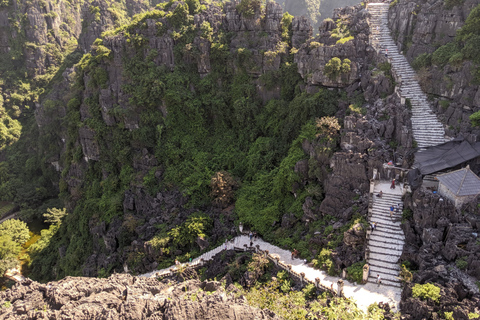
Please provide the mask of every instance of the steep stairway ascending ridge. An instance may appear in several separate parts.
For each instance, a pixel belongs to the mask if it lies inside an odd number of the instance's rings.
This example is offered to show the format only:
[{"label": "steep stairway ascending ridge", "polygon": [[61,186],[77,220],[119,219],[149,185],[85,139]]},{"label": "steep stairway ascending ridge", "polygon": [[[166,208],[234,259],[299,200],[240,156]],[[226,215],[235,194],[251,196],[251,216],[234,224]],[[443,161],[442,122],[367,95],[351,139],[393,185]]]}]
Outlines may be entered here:
[{"label": "steep stairway ascending ridge", "polygon": [[[368,282],[376,283],[377,274],[380,274],[382,285],[401,288],[399,277],[400,268],[398,262],[402,252],[405,238],[402,230],[400,226],[403,205],[402,204],[402,185],[397,185],[396,189],[390,189],[390,182],[384,182],[382,183],[377,183],[374,189],[374,197],[371,217],[369,222],[376,222],[377,226],[375,230],[371,232],[368,241],[368,263],[370,266],[370,275]],[[396,206],[397,204],[401,205],[398,213],[394,211],[393,216],[390,216],[390,206]],[[380,198],[376,196],[382,190],[384,195]]]},{"label": "steep stairway ascending ridge", "polygon": [[416,78],[415,72],[411,67],[406,59],[398,50],[388,28],[388,15],[389,3],[371,3],[367,5],[367,9],[371,15],[370,22],[371,35],[370,42],[376,50],[384,54],[388,49],[388,57],[392,66],[392,70],[397,76],[401,78],[400,91],[400,96],[410,100],[412,107],[412,122],[413,136],[419,148],[437,145],[446,142],[444,126],[438,120],[436,116],[432,111],[426,96],[423,92]]}]

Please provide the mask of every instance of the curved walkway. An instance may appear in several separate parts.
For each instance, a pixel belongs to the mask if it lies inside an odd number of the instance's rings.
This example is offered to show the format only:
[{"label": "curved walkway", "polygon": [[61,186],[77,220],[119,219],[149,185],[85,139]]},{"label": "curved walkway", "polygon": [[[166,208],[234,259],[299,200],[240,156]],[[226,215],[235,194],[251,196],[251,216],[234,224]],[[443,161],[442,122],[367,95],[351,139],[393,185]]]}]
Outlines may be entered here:
[{"label": "curved walkway", "polygon": [[412,107],[412,125],[413,135],[418,147],[422,148],[437,145],[446,142],[444,125],[439,121],[432,110],[425,94],[422,90],[416,78],[416,73],[411,67],[406,59],[399,51],[390,33],[388,26],[388,15],[389,3],[368,3],[367,9],[371,15],[369,25],[370,23],[371,35],[370,42],[379,53],[386,54],[388,51],[388,58],[392,66],[392,70],[396,76],[397,86],[399,81],[399,93],[400,97],[410,100]]},{"label": "curved walkway", "polygon": [[[381,302],[388,303],[398,310],[398,305],[401,298],[398,288],[394,288],[383,285],[379,285],[372,283],[368,283],[364,285],[351,283],[348,281],[344,280],[344,287],[343,292],[346,297],[356,301],[359,308],[366,311],[369,305],[376,302]],[[291,259],[291,254],[289,251],[282,249],[260,239],[254,240],[254,246],[259,245],[260,250],[268,250],[271,255],[279,257],[280,262],[292,266],[292,270],[298,273],[304,273],[306,279],[314,282],[315,278],[319,278],[322,285],[336,289],[337,281],[342,278],[329,276],[325,272],[309,266],[301,259]],[[238,236],[227,243],[227,249],[242,248],[250,242],[248,236]],[[201,263],[201,259],[210,260],[215,255],[225,249],[225,245],[222,245],[193,260],[189,265],[196,265]],[[173,266],[162,270],[156,270],[152,272],[140,275],[143,277],[156,277],[170,272],[170,268],[177,268]]]}]

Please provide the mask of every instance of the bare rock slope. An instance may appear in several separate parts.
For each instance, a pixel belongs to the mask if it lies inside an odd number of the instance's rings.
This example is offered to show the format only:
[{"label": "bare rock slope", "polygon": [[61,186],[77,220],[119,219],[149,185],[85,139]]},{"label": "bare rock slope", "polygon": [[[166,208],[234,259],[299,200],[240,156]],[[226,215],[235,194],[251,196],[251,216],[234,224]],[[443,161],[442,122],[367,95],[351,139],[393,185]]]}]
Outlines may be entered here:
[{"label": "bare rock slope", "polygon": [[219,282],[201,282],[197,280],[191,280],[171,286],[164,284],[153,278],[139,278],[124,274],[116,274],[107,279],[74,277],[68,277],[60,281],[42,284],[29,280],[17,285],[11,289],[0,293],[0,319],[141,319],[276,319],[275,315],[246,305],[246,301],[241,297],[237,299],[233,293],[228,293]]}]

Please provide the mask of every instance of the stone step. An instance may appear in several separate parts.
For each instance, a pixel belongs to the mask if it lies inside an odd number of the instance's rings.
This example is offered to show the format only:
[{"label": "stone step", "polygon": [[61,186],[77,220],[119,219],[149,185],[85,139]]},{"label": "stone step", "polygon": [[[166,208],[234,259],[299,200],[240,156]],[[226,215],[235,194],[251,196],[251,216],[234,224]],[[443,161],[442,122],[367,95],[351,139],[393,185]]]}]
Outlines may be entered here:
[{"label": "stone step", "polygon": [[385,252],[391,251],[394,253],[399,252],[403,252],[403,244],[395,244],[397,245],[391,244],[387,244],[389,245],[378,243],[372,243],[368,245],[369,250],[371,248],[375,248],[378,250],[385,250]]},{"label": "stone step", "polygon": [[394,270],[390,268],[383,267],[378,265],[375,265],[375,263],[371,263],[373,264],[369,264],[370,268],[370,275],[372,275],[374,274],[376,278],[377,273],[379,273],[381,277],[383,273],[385,275],[387,279],[395,280],[395,277],[398,277],[400,272],[400,270]]},{"label": "stone step", "polygon": [[385,262],[381,260],[379,260],[375,258],[369,257],[368,260],[368,264],[371,266],[375,266],[383,268],[392,270],[393,271],[400,271],[400,266],[397,264],[393,264],[389,262]]},{"label": "stone step", "polygon": [[[384,286],[391,287],[395,287],[402,288],[401,283],[400,281],[396,282],[390,281],[391,280],[381,279],[381,284],[378,286],[381,287],[386,287]],[[376,278],[374,277],[369,277],[368,282],[371,283],[376,283]]]},{"label": "stone step", "polygon": [[[369,239],[369,243],[375,244],[379,246],[385,245],[386,246],[394,244],[395,245],[404,244],[404,238],[388,236],[388,233],[383,232],[377,228],[377,229],[371,233],[370,234]],[[370,242],[373,241],[375,242]]]},{"label": "stone step", "polygon": [[387,256],[396,257],[397,260],[392,260],[392,263],[396,263],[396,262],[401,256],[403,252],[403,250],[393,249],[387,249],[387,247],[385,247],[369,245],[368,247],[369,253],[373,253],[384,256],[383,255]]},{"label": "stone step", "polygon": [[[381,274],[380,275],[383,279],[382,274],[388,275],[388,277],[394,277],[394,278],[399,277],[399,272],[398,270],[394,270],[382,268],[377,266],[374,266],[370,265],[370,275],[374,275],[376,277],[377,274]],[[393,280],[395,279],[391,279]]]}]

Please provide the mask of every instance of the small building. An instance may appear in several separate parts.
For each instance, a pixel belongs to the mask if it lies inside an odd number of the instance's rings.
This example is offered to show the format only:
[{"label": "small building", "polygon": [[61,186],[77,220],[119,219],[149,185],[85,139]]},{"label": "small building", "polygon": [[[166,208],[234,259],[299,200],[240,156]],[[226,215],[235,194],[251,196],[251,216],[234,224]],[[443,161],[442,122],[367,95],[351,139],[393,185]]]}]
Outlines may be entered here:
[{"label": "small building", "polygon": [[469,165],[465,168],[436,176],[439,182],[438,191],[440,195],[451,200],[455,205],[455,207],[460,208],[463,204],[473,200],[480,195],[480,178],[475,173],[470,170]]}]

